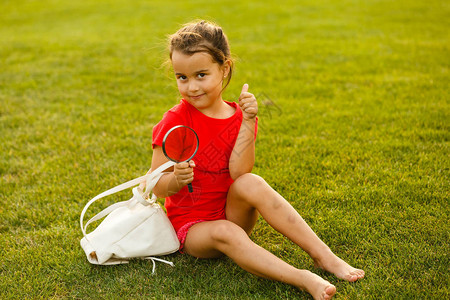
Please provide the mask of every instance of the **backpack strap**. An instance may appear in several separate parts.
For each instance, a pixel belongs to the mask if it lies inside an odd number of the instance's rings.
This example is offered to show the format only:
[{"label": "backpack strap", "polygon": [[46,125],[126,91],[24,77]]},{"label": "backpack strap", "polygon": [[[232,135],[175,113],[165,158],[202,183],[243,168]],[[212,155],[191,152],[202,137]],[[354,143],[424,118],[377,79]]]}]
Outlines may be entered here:
[{"label": "backpack strap", "polygon": [[85,214],[90,205],[91,205],[96,201],[102,198],[107,196],[138,185],[142,182],[147,181],[147,186],[146,190],[144,194],[149,194],[163,174],[161,173],[165,170],[175,165],[176,162],[168,161],[156,169],[152,172],[145,175],[129,181],[108,190],[96,196],[87,203],[83,209],[80,218],[80,226],[84,236],[86,236],[86,230],[88,225],[93,222],[104,217],[117,208],[127,205],[129,201],[132,201],[132,199],[125,201],[115,203],[105,209],[95,216],[84,225],[83,222]]},{"label": "backpack strap", "polygon": [[155,272],[156,265],[155,261],[163,262],[164,263],[168,264],[173,267],[174,267],[174,264],[172,262],[162,259],[154,257],[150,257],[150,256],[148,257],[144,257],[143,259],[151,260],[153,264],[152,270],[152,274],[156,273]]}]

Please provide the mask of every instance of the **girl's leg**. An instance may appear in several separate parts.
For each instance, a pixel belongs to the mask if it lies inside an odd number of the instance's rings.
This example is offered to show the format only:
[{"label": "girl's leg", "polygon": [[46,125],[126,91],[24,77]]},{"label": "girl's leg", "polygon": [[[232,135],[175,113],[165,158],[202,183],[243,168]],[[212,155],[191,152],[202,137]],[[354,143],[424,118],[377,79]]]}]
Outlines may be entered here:
[{"label": "girl's leg", "polygon": [[336,288],[327,281],[309,271],[297,269],[278,258],[271,253],[252,242],[245,231],[237,225],[227,220],[220,220],[197,223],[189,229],[184,246],[184,251],[193,256],[201,258],[221,257],[222,253],[229,257],[245,270],[261,277],[279,281],[293,285],[301,289],[306,290],[316,299],[330,299],[336,293]]},{"label": "girl's leg", "polygon": [[265,220],[275,229],[287,237],[307,252],[314,260],[317,266],[330,272],[342,279],[352,282],[364,277],[364,271],[352,267],[333,253],[326,244],[322,242],[298,213],[287,201],[274,190],[260,177],[256,175],[248,173],[236,179],[230,188],[228,195],[226,211],[227,219],[242,227],[249,234],[259,211]]}]

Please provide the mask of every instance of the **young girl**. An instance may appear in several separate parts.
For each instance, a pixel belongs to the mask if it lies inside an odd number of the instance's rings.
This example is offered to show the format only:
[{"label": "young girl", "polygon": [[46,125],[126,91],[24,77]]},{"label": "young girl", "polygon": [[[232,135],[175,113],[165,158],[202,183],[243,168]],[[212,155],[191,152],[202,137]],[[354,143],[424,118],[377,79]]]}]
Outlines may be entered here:
[{"label": "young girl", "polygon": [[[317,266],[335,274],[339,278],[352,282],[364,277],[364,271],[352,267],[335,255],[316,235],[292,206],[260,177],[251,173],[255,159],[255,144],[258,106],[254,95],[248,92],[249,85],[244,84],[237,103],[224,101],[221,94],[232,77],[232,62],[227,39],[221,28],[211,23],[203,21],[186,25],[170,37],[170,57],[182,101],[166,113],[163,118],[153,129],[153,151],[152,166],[153,170],[167,161],[162,150],[162,140],[168,130],[177,125],[187,125],[196,131],[200,141],[198,153],[192,161],[177,164],[162,177],[154,189],[156,196],[166,198],[165,205],[168,216],[176,231],[181,244],[180,250],[197,258],[213,258],[225,255],[229,257],[245,270],[262,277],[284,282],[308,291],[315,299],[330,299],[336,292],[335,286],[309,271],[295,268],[254,243],[249,237],[259,214],[275,229],[290,239],[309,254]],[[191,194],[186,186],[191,183],[194,190]]]}]

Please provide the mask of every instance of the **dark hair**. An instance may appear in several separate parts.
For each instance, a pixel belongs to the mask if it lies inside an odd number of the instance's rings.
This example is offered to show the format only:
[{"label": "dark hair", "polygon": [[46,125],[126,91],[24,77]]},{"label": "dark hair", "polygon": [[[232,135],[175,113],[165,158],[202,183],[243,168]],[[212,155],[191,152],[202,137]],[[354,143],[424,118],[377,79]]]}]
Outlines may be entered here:
[{"label": "dark hair", "polygon": [[169,47],[170,59],[172,59],[172,55],[175,50],[179,51],[187,55],[192,55],[199,52],[205,52],[211,55],[211,58],[222,67],[227,60],[231,62],[231,65],[226,84],[223,89],[227,87],[231,79],[233,63],[231,56],[228,40],[221,27],[211,22],[205,21],[198,21],[200,22],[189,23],[185,25],[174,34],[169,36]]}]

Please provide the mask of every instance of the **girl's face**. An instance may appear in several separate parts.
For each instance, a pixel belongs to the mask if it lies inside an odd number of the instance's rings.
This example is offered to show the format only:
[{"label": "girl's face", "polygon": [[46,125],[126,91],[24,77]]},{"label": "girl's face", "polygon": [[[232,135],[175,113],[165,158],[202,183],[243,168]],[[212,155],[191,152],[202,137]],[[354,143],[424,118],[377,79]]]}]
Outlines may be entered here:
[{"label": "girl's face", "polygon": [[187,55],[179,51],[172,52],[172,63],[176,78],[179,91],[182,97],[199,110],[204,111],[220,103],[222,100],[221,96],[223,79],[228,75],[229,69],[229,61],[222,66],[215,62],[209,53],[202,52],[198,52],[191,55]]}]

